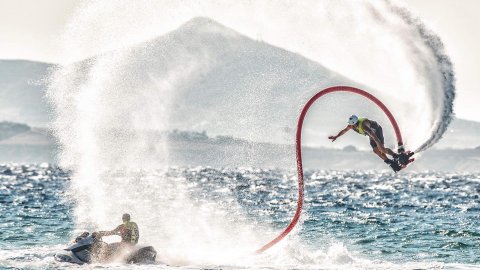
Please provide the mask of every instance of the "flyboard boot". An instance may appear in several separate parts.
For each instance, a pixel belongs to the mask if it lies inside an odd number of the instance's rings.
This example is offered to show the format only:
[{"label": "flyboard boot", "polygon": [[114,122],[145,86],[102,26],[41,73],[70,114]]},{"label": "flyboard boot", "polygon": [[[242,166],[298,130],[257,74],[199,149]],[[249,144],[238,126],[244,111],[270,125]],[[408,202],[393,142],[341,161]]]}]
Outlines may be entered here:
[{"label": "flyboard boot", "polygon": [[398,161],[392,160],[391,160],[387,158],[387,159],[383,161],[390,166],[393,170],[395,172],[397,172],[401,170],[403,168],[396,162]]},{"label": "flyboard boot", "polygon": [[400,168],[404,168],[409,164],[415,160],[414,158],[410,158],[414,155],[414,152],[410,151],[405,151],[403,145],[399,145],[398,149],[398,153],[394,158],[394,160],[402,167]]}]

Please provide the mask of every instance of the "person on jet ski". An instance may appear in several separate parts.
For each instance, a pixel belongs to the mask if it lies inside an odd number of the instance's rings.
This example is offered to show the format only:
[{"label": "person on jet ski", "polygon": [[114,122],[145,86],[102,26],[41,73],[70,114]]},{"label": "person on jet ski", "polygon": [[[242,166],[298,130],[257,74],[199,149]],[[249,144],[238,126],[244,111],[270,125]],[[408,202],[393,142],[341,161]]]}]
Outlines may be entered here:
[{"label": "person on jet ski", "polygon": [[136,223],[130,220],[130,214],[126,213],[122,217],[123,223],[118,226],[113,230],[109,231],[101,231],[96,233],[95,237],[98,236],[102,237],[103,236],[115,235],[119,235],[122,239],[120,243],[118,243],[122,245],[133,246],[137,244],[139,239],[139,232],[138,227]]},{"label": "person on jet ski", "polygon": [[[55,259],[60,262],[66,262],[79,264],[90,263],[106,263],[113,262],[136,263],[140,264],[147,263],[154,263],[156,258],[157,253],[152,246],[147,246],[137,245],[139,238],[139,232],[137,224],[131,221],[129,213],[122,216],[123,223],[113,230],[107,231],[94,232],[90,235],[88,232],[84,232],[80,235],[66,248],[55,254]],[[107,243],[102,240],[102,236],[108,236],[110,235],[119,235],[123,241],[115,243]]]},{"label": "person on jet ski", "polygon": [[368,136],[370,140],[370,144],[372,148],[374,153],[378,156],[393,169],[394,172],[397,172],[401,170],[400,165],[394,160],[388,158],[387,154],[391,156],[395,159],[399,156],[389,148],[384,147],[384,140],[382,128],[378,123],[372,120],[365,118],[359,118],[355,115],[351,115],[348,121],[348,125],[336,135],[327,137],[334,142],[338,138],[350,130],[353,130],[358,133],[362,135]]}]

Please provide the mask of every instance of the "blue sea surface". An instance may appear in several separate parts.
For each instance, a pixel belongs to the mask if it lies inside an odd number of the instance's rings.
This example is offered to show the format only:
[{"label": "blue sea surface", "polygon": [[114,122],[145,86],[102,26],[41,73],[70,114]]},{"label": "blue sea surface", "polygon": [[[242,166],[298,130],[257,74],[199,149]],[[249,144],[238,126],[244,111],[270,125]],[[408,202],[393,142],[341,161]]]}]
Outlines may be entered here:
[{"label": "blue sea surface", "polygon": [[[334,245],[341,245],[350,259],[333,264],[323,265],[322,261],[313,261],[299,258],[294,266],[279,267],[285,269],[480,269],[480,174],[427,172],[404,172],[397,174],[372,171],[305,171],[305,198],[304,211],[296,234],[298,240],[311,251],[320,250],[328,257],[333,255],[328,250]],[[0,167],[0,269],[64,269],[78,266],[57,262],[52,258],[56,250],[60,249],[71,240],[75,226],[73,211],[77,204],[82,204],[69,193],[71,177],[69,172],[48,164],[34,165],[7,164]],[[288,225],[294,213],[298,195],[296,172],[291,170],[243,168],[223,169],[198,167],[194,168],[168,168],[168,177],[186,179],[190,193],[196,195],[199,203],[226,199],[220,190],[226,189],[246,212],[249,220],[280,231]],[[193,266],[188,269],[214,268],[219,269],[238,268],[229,266]],[[160,264],[135,267],[153,269],[158,268],[167,269],[175,267]],[[278,265],[265,268],[278,269]],[[253,268],[249,265],[242,268]]]},{"label": "blue sea surface", "polygon": [[44,164],[43,166],[29,165],[22,165],[0,166],[0,229],[0,249],[13,249],[21,247],[62,243],[69,237],[73,224],[71,214],[71,201],[65,199],[64,195],[69,184],[69,174],[58,168]]}]

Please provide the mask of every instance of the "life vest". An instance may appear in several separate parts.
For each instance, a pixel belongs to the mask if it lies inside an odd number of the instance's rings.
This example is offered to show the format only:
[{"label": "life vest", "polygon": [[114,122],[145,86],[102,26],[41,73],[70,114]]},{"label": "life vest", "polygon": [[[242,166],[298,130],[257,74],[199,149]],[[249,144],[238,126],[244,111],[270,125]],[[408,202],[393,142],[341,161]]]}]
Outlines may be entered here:
[{"label": "life vest", "polygon": [[122,224],[121,235],[123,241],[126,242],[133,244],[134,244],[138,243],[139,235],[138,227],[136,223],[134,222],[127,221]]},{"label": "life vest", "polygon": [[366,118],[359,118],[357,124],[353,126],[353,130],[362,135],[367,136],[367,135],[364,130],[363,127],[363,123],[365,120],[369,120]]}]

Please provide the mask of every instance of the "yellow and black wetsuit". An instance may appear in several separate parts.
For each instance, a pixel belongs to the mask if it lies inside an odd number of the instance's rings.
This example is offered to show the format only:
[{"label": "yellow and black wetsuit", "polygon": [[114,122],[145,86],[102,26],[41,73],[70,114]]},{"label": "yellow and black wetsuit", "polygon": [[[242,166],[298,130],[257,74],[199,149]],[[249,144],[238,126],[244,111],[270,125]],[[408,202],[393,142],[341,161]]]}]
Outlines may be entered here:
[{"label": "yellow and black wetsuit", "polygon": [[[367,136],[368,135],[365,131],[364,128],[366,127],[370,129],[377,137],[382,144],[384,144],[384,139],[382,127],[376,122],[371,120],[369,120],[366,118],[359,118],[357,124],[353,125],[353,130],[360,134]],[[373,149],[377,146],[375,142],[371,137],[370,140],[370,144]]]}]

